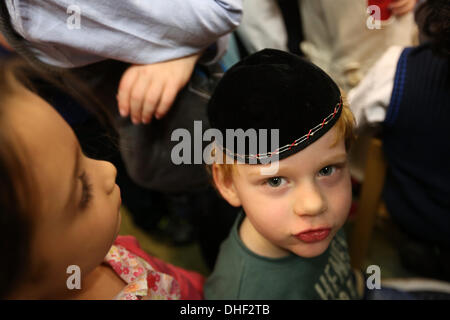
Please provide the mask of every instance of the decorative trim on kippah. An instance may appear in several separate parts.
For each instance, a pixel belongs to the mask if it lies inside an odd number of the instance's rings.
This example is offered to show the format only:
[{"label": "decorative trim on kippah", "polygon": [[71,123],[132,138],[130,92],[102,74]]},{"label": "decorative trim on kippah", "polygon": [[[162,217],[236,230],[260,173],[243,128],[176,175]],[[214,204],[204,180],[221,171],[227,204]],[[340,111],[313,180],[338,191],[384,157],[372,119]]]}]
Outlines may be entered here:
[{"label": "decorative trim on kippah", "polygon": [[239,158],[243,160],[248,159],[264,159],[272,157],[274,155],[281,154],[292,149],[294,147],[307,140],[311,137],[317,132],[321,130],[328,122],[334,118],[341,108],[343,102],[340,96],[340,102],[335,105],[334,111],[325,118],[324,118],[322,122],[311,129],[310,129],[308,133],[301,137],[297,139],[292,143],[284,146],[275,150],[275,151],[262,154],[250,155],[246,155],[236,154],[232,152],[226,148],[222,149],[228,154]]}]

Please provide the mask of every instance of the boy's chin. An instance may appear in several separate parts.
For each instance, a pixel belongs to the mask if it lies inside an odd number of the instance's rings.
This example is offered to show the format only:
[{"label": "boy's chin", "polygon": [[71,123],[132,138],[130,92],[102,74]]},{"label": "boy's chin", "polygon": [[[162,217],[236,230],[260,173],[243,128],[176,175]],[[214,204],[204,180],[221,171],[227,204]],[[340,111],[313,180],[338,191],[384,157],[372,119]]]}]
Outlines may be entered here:
[{"label": "boy's chin", "polygon": [[328,249],[330,242],[328,241],[321,241],[320,243],[310,244],[303,245],[302,248],[296,248],[290,251],[293,253],[301,257],[306,258],[313,258],[317,257],[321,255]]}]

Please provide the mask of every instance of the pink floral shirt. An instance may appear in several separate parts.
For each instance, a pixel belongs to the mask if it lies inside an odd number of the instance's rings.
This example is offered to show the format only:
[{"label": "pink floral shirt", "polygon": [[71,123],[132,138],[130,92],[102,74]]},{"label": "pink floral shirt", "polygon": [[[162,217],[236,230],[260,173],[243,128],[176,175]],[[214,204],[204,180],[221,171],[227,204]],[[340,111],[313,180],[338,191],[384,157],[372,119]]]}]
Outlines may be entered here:
[{"label": "pink floral shirt", "polygon": [[120,245],[113,245],[104,260],[108,264],[112,267],[115,272],[127,283],[127,286],[114,298],[118,300],[140,300],[144,298],[155,300],[177,300],[181,298],[180,288],[178,282],[170,275],[157,271],[146,261],[142,258],[132,253]]}]

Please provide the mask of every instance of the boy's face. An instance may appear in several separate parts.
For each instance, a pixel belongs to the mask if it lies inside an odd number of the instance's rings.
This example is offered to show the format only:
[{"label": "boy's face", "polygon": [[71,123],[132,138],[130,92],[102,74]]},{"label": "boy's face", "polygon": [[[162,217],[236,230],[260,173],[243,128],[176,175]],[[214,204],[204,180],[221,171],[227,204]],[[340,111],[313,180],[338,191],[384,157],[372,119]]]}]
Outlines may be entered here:
[{"label": "boy's face", "polygon": [[328,247],[332,239],[345,222],[351,206],[351,184],[344,138],[332,147],[336,134],[335,126],[329,132],[305,149],[279,162],[279,171],[274,175],[269,176],[261,174],[262,165],[237,165],[237,169],[233,174],[231,181],[227,182],[217,178],[218,171],[214,170],[215,180],[222,195],[233,205],[237,206],[242,205],[247,217],[241,226],[240,234],[243,241],[254,252],[264,256],[275,257],[281,257],[286,255],[290,252],[302,257],[314,257],[323,253]]}]

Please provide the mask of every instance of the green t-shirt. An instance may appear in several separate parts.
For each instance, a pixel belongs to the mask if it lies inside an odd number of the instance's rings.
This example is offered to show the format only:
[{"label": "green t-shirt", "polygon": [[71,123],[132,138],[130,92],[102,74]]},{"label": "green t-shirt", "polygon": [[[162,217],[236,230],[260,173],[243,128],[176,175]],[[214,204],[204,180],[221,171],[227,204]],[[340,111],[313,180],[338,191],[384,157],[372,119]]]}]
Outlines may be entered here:
[{"label": "green t-shirt", "polygon": [[279,300],[298,299],[360,299],[357,288],[357,282],[351,267],[345,235],[342,229],[336,235],[328,248],[322,255],[312,258],[303,258],[293,254],[282,258],[269,258],[257,255],[249,250],[240,239],[238,231],[245,216],[242,211],[234,224],[229,237],[222,243],[221,248],[215,268],[205,285],[204,290],[206,299],[214,300],[227,299],[246,299],[250,300],[263,299]]}]

